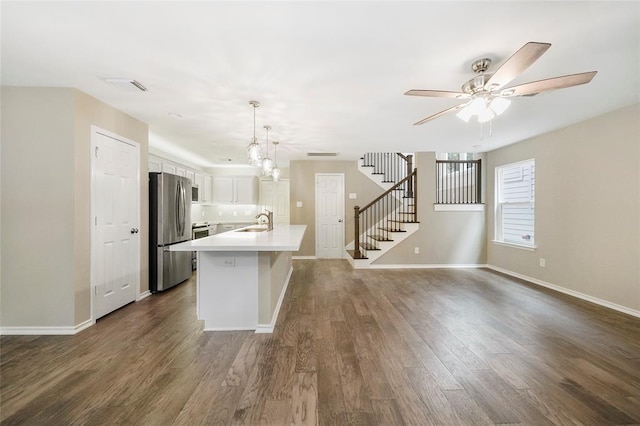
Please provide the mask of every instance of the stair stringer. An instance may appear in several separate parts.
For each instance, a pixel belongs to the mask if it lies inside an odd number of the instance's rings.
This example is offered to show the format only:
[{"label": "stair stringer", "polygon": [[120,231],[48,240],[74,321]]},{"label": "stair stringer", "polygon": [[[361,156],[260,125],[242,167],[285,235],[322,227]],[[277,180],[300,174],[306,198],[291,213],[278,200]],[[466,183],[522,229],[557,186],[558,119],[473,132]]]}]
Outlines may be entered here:
[{"label": "stair stringer", "polygon": [[[389,232],[394,241],[377,241],[376,243],[381,250],[367,250],[367,259],[353,259],[349,254],[344,255],[355,269],[366,269],[370,267],[373,262],[382,256],[414,233],[418,231],[419,227],[419,223],[415,222],[409,222],[401,224],[404,232]],[[353,249],[354,243],[353,240],[347,247],[346,249]]]}]

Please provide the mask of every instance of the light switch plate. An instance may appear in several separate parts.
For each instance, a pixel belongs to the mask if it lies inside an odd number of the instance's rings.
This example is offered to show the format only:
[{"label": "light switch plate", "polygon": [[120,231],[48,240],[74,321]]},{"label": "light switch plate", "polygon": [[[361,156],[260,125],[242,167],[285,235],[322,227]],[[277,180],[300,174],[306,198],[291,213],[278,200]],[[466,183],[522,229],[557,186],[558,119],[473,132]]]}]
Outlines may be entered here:
[{"label": "light switch plate", "polygon": [[349,193],[349,199],[355,199],[357,198],[357,194],[355,193]]},{"label": "light switch plate", "polygon": [[297,201],[296,203],[296,207],[300,208],[303,207],[303,202],[301,201]]}]

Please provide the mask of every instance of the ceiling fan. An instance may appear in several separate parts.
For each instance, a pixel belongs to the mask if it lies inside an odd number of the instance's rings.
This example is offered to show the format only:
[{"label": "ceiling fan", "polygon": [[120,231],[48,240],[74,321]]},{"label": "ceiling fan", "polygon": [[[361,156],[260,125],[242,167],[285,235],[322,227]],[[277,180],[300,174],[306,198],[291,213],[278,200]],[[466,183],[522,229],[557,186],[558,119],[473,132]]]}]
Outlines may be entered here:
[{"label": "ceiling fan", "polygon": [[418,121],[413,125],[419,125],[452,112],[458,112],[457,116],[467,122],[476,114],[480,123],[489,121],[506,110],[511,102],[508,98],[526,96],[533,96],[540,93],[589,83],[597,73],[596,71],[567,75],[522,84],[507,88],[503,88],[536,61],[551,45],[550,43],[528,42],[516,52],[492,74],[485,74],[491,63],[490,58],[482,58],[473,62],[471,68],[477,75],[463,84],[460,92],[448,91],[415,89],[407,91],[405,95],[417,96],[455,98],[467,101],[466,102],[444,110]]}]

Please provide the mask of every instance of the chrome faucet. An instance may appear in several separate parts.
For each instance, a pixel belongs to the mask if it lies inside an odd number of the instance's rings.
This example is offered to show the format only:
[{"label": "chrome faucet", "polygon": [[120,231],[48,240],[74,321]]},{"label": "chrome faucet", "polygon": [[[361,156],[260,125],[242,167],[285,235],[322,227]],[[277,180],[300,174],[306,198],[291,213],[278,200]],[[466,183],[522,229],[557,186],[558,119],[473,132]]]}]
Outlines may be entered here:
[{"label": "chrome faucet", "polygon": [[267,220],[267,229],[268,231],[273,230],[273,212],[266,209],[266,213],[262,213],[258,214],[255,218],[258,219],[262,216],[264,216]]}]

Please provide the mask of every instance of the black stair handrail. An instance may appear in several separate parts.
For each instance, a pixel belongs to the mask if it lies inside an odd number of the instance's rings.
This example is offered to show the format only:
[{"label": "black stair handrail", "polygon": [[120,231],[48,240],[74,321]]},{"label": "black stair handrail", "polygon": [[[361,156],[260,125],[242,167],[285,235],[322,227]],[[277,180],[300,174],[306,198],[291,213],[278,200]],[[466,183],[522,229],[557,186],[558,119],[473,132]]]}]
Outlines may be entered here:
[{"label": "black stair handrail", "polygon": [[[414,170],[364,207],[354,206],[354,259],[365,258],[367,250],[377,249],[374,243],[368,242],[370,238],[379,241],[390,240],[388,234],[390,229],[399,229],[399,225],[390,226],[390,223],[417,222],[417,169]],[[384,235],[374,234],[374,228],[382,230]],[[410,211],[401,211],[400,207],[407,207]],[[412,204],[404,204],[408,200],[413,200]],[[398,197],[398,191],[402,192],[402,196]]]}]

